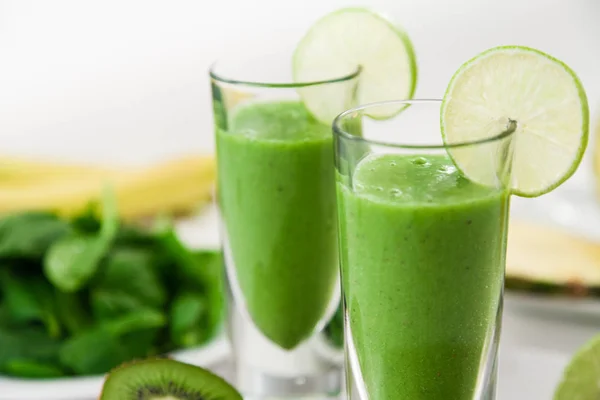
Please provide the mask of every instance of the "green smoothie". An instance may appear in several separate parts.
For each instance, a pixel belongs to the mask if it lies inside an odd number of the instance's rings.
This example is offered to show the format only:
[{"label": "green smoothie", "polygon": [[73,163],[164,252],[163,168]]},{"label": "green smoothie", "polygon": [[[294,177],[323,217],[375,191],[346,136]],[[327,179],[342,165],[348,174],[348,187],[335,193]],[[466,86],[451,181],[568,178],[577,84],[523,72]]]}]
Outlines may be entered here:
[{"label": "green smoothie", "polygon": [[278,102],[274,103],[259,103],[243,107],[232,115],[227,131],[217,130],[218,181],[219,201],[239,286],[248,313],[259,330],[273,342],[285,349],[292,349],[311,336],[318,324],[323,320],[338,285],[335,189],[332,136],[330,127],[316,121],[299,102]]},{"label": "green smoothie", "polygon": [[367,157],[359,163],[352,178],[353,192],[339,182],[342,273],[349,326],[365,386],[371,400],[473,400],[478,376],[490,333],[495,327],[503,279],[508,207],[507,192],[478,185],[463,177],[446,155],[420,157],[392,154]]}]

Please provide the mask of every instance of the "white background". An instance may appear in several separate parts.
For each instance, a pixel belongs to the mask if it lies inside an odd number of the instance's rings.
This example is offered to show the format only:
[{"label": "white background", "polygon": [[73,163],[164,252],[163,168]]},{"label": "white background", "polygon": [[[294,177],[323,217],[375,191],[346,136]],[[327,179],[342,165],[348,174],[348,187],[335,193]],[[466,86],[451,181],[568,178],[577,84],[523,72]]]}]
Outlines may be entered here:
[{"label": "white background", "polygon": [[[207,69],[213,60],[231,53],[259,53],[281,48],[292,48],[313,20],[339,6],[360,5],[343,0],[101,0],[0,0],[0,153],[38,154],[75,160],[139,163],[188,151],[213,151],[212,124]],[[419,82],[416,97],[441,97],[449,78],[462,62],[489,47],[505,44],[521,44],[539,48],[565,61],[578,73],[587,90],[594,122],[598,116],[600,96],[600,1],[596,0],[375,0],[361,3],[384,12],[405,27],[414,42],[419,63]],[[541,400],[549,398],[564,362],[574,349],[595,332],[596,328],[565,324],[537,323],[511,315],[509,308],[505,328],[500,400]],[[584,165],[570,185],[590,186],[589,150]]]},{"label": "white background", "polygon": [[[210,113],[207,69],[212,61],[224,55],[242,52],[260,53],[276,48],[292,48],[312,22],[325,13],[341,6],[362,4],[341,0],[0,0],[0,152],[40,153],[87,160],[144,161],[150,157],[164,156],[192,149],[212,149],[212,122]],[[587,89],[594,116],[600,97],[600,2],[596,0],[372,0],[361,3],[384,12],[406,28],[415,44],[420,74],[416,97],[441,97],[452,73],[466,60],[484,49],[501,44],[521,44],[540,48],[567,62],[579,75]]]}]

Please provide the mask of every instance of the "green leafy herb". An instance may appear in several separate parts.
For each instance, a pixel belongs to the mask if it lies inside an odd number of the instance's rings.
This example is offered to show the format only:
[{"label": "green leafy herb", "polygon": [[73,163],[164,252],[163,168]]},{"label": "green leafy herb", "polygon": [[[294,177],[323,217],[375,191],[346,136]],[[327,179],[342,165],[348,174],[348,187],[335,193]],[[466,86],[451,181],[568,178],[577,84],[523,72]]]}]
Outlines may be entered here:
[{"label": "green leafy herb", "polygon": [[102,328],[109,332],[111,336],[119,337],[132,332],[161,327],[165,326],[167,321],[163,313],[150,309],[141,309],[133,313],[129,314],[101,324]]},{"label": "green leafy herb", "polygon": [[43,378],[103,374],[121,363],[143,357],[157,356],[175,350],[204,344],[220,329],[224,312],[224,297],[221,253],[211,251],[192,251],[181,244],[169,219],[159,219],[158,228],[146,230],[133,224],[120,224],[114,195],[107,189],[100,209],[94,205],[73,220],[64,220],[50,213],[23,213],[0,217],[0,373],[23,378]]},{"label": "green leafy herb", "polygon": [[170,221],[163,221],[155,230],[158,243],[165,255],[172,264],[168,266],[175,267],[166,271],[170,280],[180,281],[184,281],[188,284],[200,288],[204,288],[210,278],[207,276],[206,272],[193,252],[186,248],[177,237],[177,236]]},{"label": "green leafy herb", "polygon": [[104,373],[118,365],[124,362],[140,356],[140,354],[135,354],[123,339],[129,334],[136,332],[145,332],[149,329],[158,328],[165,325],[166,319],[161,313],[150,310],[141,310],[133,314],[127,315],[106,323],[102,323],[91,329],[75,336],[65,342],[60,351],[60,359],[63,364],[78,373],[83,375]]},{"label": "green leafy herb", "polygon": [[14,325],[22,325],[29,322],[39,322],[45,325],[49,336],[56,338],[60,336],[60,326],[55,311],[53,301],[53,289],[47,281],[41,276],[19,276],[7,270],[0,272],[0,287],[2,291],[4,299],[3,303],[7,314],[10,318],[10,322]]},{"label": "green leafy herb", "polygon": [[0,259],[11,259],[18,258],[33,259],[42,257],[53,242],[69,234],[71,230],[69,224],[52,214],[39,212],[30,212],[26,213],[9,215],[0,220]]},{"label": "green leafy herb", "polygon": [[58,365],[58,357],[60,346],[59,341],[48,336],[44,329],[33,327],[22,327],[9,329],[2,327],[0,330],[0,372],[8,373],[10,363],[17,361],[29,360],[33,362],[37,362],[52,365]]},{"label": "green leafy herb", "polygon": [[65,341],[60,351],[60,360],[61,364],[67,367],[79,375],[93,375],[105,373],[116,366],[129,360],[127,349],[118,339],[113,337],[104,329],[100,327],[77,335],[70,338]]},{"label": "green leafy herb", "polygon": [[146,307],[163,308],[167,300],[167,294],[154,267],[155,262],[154,255],[149,249],[120,248],[113,251],[108,257],[101,275],[96,283],[91,295],[94,314],[101,319],[111,318],[122,313],[131,311],[140,307]]},{"label": "green leafy herb", "polygon": [[208,317],[208,305],[205,297],[195,293],[182,293],[176,297],[171,305],[171,314],[170,329],[171,339],[175,345],[185,348],[194,346],[204,342],[211,330],[207,329],[209,324]]},{"label": "green leafy herb", "polygon": [[163,220],[155,230],[159,243],[165,253],[173,261],[173,266],[168,271],[166,279],[170,279],[175,285],[179,282],[186,282],[182,284],[191,292],[202,293],[208,301],[206,323],[208,338],[214,336],[224,316],[224,298],[223,263],[221,253],[216,251],[202,251],[194,252],[185,247],[178,238],[171,224]]},{"label": "green leafy herb", "polygon": [[7,362],[4,367],[4,372],[10,375],[19,376],[25,378],[56,378],[64,376],[65,372],[61,368],[54,364],[45,363],[27,359],[15,359]]},{"label": "green leafy herb", "polygon": [[44,268],[47,277],[56,287],[65,292],[76,292],[85,285],[93,276],[96,272],[101,260],[108,248],[104,242],[100,241],[95,237],[74,236],[63,239],[52,246],[45,259]]},{"label": "green leafy herb", "polygon": [[91,316],[84,297],[79,294],[62,292],[58,290],[55,290],[55,303],[58,319],[67,332],[71,335],[79,333],[89,328],[92,323],[92,316]]},{"label": "green leafy herb", "polygon": [[210,251],[194,252],[194,256],[196,260],[197,268],[203,271],[205,292],[208,302],[207,325],[207,329],[210,337],[217,333],[220,323],[224,319],[225,305],[225,293],[223,271],[224,272],[222,255],[220,252]]},{"label": "green leafy herb", "polygon": [[103,216],[102,225],[98,234],[85,236],[81,235],[68,236],[54,243],[50,248],[44,260],[44,270],[47,277],[56,287],[65,292],[75,292],[84,286],[95,274],[103,257],[109,249],[118,231],[118,213],[115,205],[115,201],[111,191],[105,190],[103,209]]}]

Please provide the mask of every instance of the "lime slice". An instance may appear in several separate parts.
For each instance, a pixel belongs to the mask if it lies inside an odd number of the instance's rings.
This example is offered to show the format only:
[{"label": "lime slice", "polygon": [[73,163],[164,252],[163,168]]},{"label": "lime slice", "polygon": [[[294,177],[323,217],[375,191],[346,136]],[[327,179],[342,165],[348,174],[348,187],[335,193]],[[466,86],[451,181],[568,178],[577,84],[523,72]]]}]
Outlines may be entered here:
[{"label": "lime slice", "polygon": [[600,116],[599,114],[595,127],[595,147],[592,156],[593,167],[594,177],[595,175],[596,190],[597,194],[600,194]]},{"label": "lime slice", "polygon": [[[293,74],[295,82],[308,82],[325,81],[335,78],[345,76],[360,68],[359,79],[359,103],[364,104],[377,101],[407,99],[412,97],[416,88],[417,70],[415,57],[411,41],[401,29],[382,16],[370,10],[359,8],[345,8],[329,14],[317,21],[299,43],[293,57]],[[329,124],[340,113],[353,104],[340,104],[348,95],[339,91],[346,89],[341,81],[336,87],[306,87],[298,90],[306,106],[317,119]],[[370,116],[379,119],[391,117],[402,109],[397,106],[384,107],[377,108],[378,113]]]},{"label": "lime slice", "polygon": [[[511,177],[511,187],[514,194],[524,197],[535,197],[549,192],[560,185],[573,174],[580,163],[588,141],[589,112],[586,94],[579,79],[571,69],[562,62],[538,50],[519,46],[502,46],[485,51],[463,65],[452,78],[445,95],[441,110],[441,128],[445,143],[452,144],[482,140],[506,130],[510,126],[516,129],[510,143],[514,152]],[[471,148],[453,148],[450,152],[458,168],[472,180],[485,184],[493,184],[489,163],[495,156],[489,152],[499,150],[490,145],[478,145]]]},{"label": "lime slice", "polygon": [[563,377],[557,388],[553,398],[555,400],[596,400],[600,398],[600,335],[595,337],[581,348],[577,352],[569,364],[564,370]]}]

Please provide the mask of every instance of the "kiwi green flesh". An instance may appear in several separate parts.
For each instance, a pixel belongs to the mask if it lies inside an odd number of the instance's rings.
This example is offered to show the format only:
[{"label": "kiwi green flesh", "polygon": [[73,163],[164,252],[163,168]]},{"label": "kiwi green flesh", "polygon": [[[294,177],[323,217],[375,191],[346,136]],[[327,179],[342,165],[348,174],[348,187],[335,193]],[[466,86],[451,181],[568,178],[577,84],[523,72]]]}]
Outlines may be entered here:
[{"label": "kiwi green flesh", "polygon": [[234,387],[221,378],[202,368],[167,359],[154,359],[129,364],[118,368],[110,373],[105,382],[100,400],[242,400],[241,396]]},{"label": "kiwi green flesh", "polygon": [[574,282],[567,284],[557,284],[549,282],[534,281],[518,277],[511,277],[507,276],[505,282],[505,287],[508,291],[532,293],[535,294],[551,296],[560,296],[572,298],[600,297],[600,287],[594,286],[588,286],[579,282]]}]

